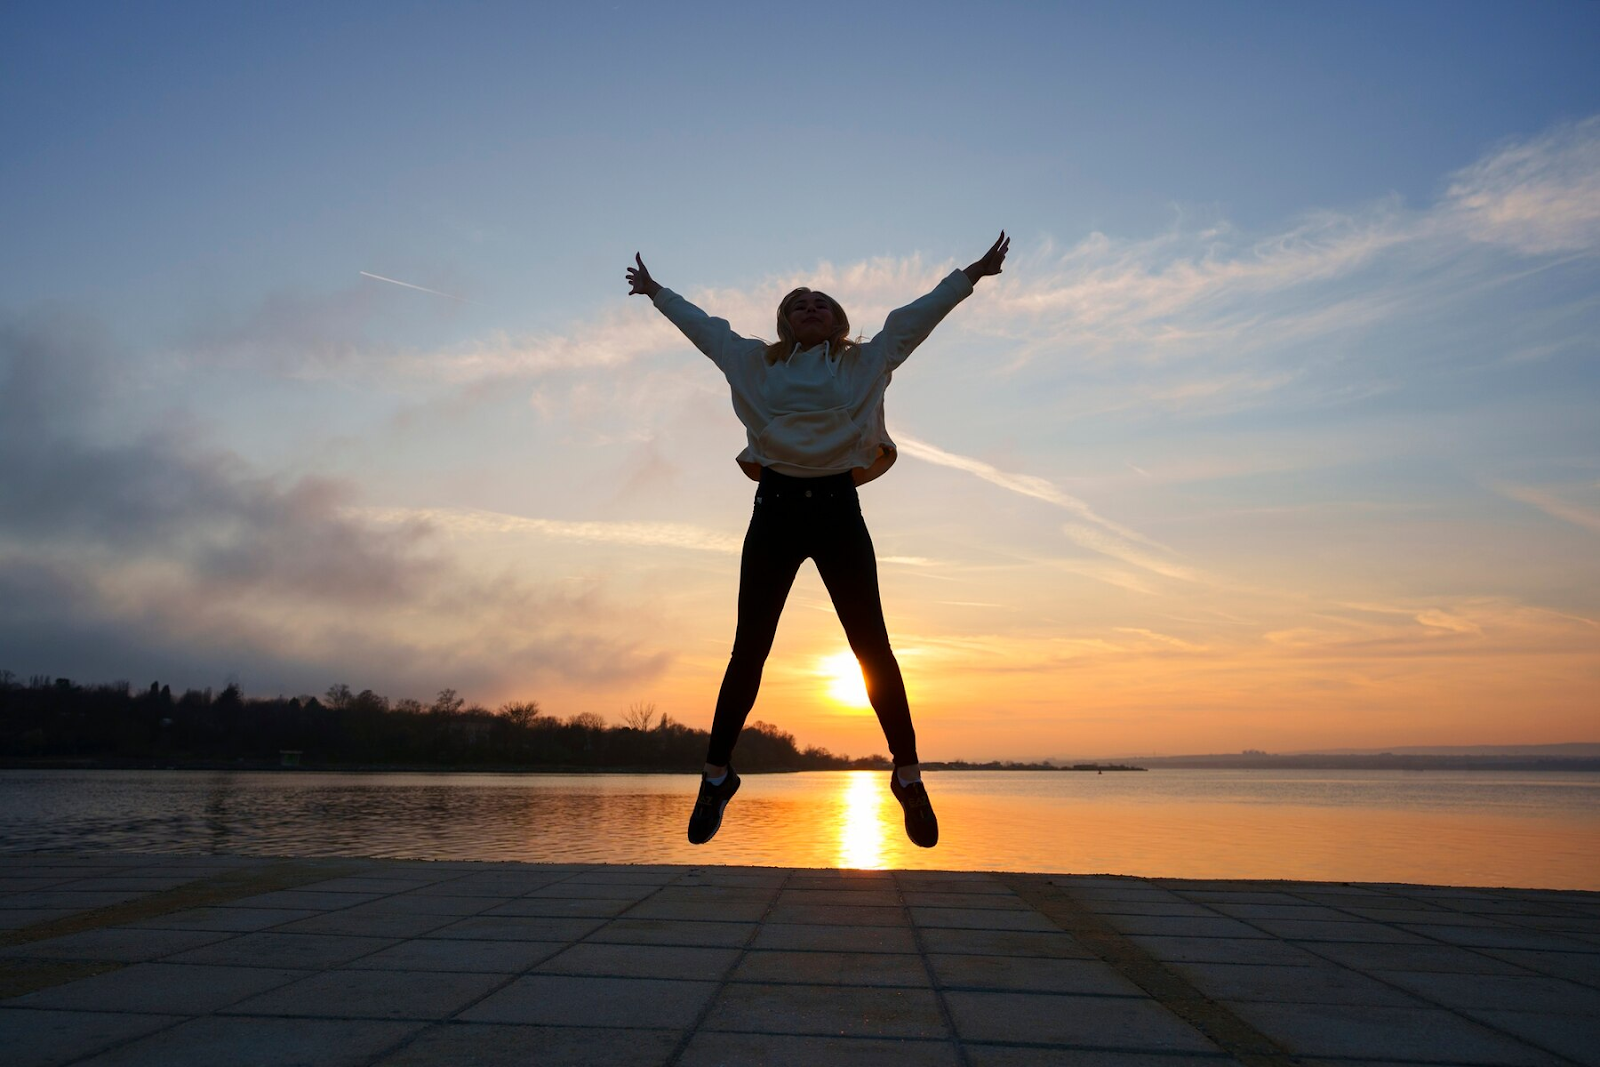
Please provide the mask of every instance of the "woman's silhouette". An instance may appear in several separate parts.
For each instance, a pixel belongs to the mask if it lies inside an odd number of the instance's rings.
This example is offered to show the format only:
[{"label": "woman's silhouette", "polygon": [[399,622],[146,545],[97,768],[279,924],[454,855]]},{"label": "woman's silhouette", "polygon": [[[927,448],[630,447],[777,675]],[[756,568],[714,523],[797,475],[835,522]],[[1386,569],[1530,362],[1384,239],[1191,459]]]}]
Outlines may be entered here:
[{"label": "woman's silhouette", "polygon": [[652,279],[639,254],[627,273],[631,293],[644,295],[720,369],[730,384],[734,409],[747,431],[747,446],[736,461],[757,484],[753,516],[742,549],[736,637],[715,710],[704,771],[687,834],[693,844],[711,840],[741,779],[731,767],[731,753],[754,702],[786,597],[803,560],[813,558],[863,672],[867,692],[888,741],[894,762],[890,788],[904,810],[908,837],[923,848],[937,844],[937,822],[923,784],[905,687],[886,631],[871,540],[861,515],[856,487],[883,474],[894,463],[897,451],[884,426],[883,395],[893,372],[983,277],[1000,273],[1010,243],[1004,231],[986,254],[967,268],[952,272],[930,293],[889,315],[880,334],[861,344],[849,339],[849,321],[842,307],[829,295],[802,287],[785,296],[777,308],[777,341],[770,344],[736,334],[725,320],[712,317]]}]

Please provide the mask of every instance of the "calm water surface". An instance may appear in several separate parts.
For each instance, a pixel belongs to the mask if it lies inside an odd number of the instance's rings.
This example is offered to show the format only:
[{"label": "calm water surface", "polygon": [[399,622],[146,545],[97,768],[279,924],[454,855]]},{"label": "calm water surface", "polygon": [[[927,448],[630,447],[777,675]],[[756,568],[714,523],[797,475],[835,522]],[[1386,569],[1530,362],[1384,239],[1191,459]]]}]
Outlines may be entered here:
[{"label": "calm water surface", "polygon": [[1572,773],[1156,770],[1144,773],[968,772],[927,775],[943,833],[939,848],[926,852],[907,843],[885,772],[829,772],[747,776],[716,840],[696,849],[683,838],[696,780],[689,776],[157,771],[0,771],[0,851],[93,850],[627,863],[713,863],[819,867],[1007,870],[1220,878],[1283,878],[1600,889],[1600,774]]}]

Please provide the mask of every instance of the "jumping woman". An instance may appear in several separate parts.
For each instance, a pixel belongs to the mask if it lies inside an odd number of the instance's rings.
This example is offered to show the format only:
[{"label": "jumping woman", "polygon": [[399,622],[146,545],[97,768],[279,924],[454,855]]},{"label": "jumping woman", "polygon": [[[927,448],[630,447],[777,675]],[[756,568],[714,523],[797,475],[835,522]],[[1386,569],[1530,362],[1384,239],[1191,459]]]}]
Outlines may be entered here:
[{"label": "jumping woman", "polygon": [[735,642],[716,705],[704,770],[687,834],[691,843],[704,844],[718,832],[725,807],[741,783],[731,764],[732,751],[754,702],[784,604],[802,561],[813,558],[863,673],[866,689],[893,756],[891,792],[904,808],[907,836],[920,847],[934,847],[939,830],[921,775],[906,689],[888,637],[880,597],[873,546],[860,511],[857,487],[882,475],[898,456],[885,427],[883,396],[893,373],[982,277],[999,274],[1010,243],[1004,232],[982,258],[944,278],[933,291],[889,315],[881,332],[864,344],[851,340],[845,310],[829,295],[802,287],[789,292],[778,305],[775,343],[745,337],[652,279],[639,254],[627,273],[631,294],[645,295],[723,373],[730,385],[734,410],[747,431],[747,446],[736,462],[757,485],[753,515],[743,544]]}]

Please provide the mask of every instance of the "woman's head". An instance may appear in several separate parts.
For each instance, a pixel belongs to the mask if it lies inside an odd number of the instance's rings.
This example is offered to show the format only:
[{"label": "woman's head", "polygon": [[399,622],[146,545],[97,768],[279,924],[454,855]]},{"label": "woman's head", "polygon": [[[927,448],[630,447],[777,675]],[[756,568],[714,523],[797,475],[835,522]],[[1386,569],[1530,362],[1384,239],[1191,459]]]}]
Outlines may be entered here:
[{"label": "woman's head", "polygon": [[777,317],[778,344],[774,348],[781,349],[780,358],[785,358],[796,344],[807,349],[827,341],[834,350],[846,346],[849,329],[849,320],[842,306],[827,294],[804,287],[791,290],[779,303]]}]

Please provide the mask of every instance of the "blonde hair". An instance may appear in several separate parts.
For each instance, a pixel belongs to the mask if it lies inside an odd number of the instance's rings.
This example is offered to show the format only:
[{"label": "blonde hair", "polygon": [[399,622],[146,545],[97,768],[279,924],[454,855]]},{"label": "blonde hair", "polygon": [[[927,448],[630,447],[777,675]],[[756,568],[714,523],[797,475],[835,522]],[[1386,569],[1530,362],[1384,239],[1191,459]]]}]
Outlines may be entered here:
[{"label": "blonde hair", "polygon": [[857,345],[857,341],[849,337],[849,322],[847,314],[839,303],[828,294],[802,286],[792,290],[782,298],[778,306],[776,320],[778,340],[767,345],[766,356],[768,363],[786,361],[798,343],[788,322],[787,314],[791,300],[802,294],[816,293],[824,298],[830,306],[835,317],[836,329],[834,336],[827,339],[831,352],[840,354]]}]

